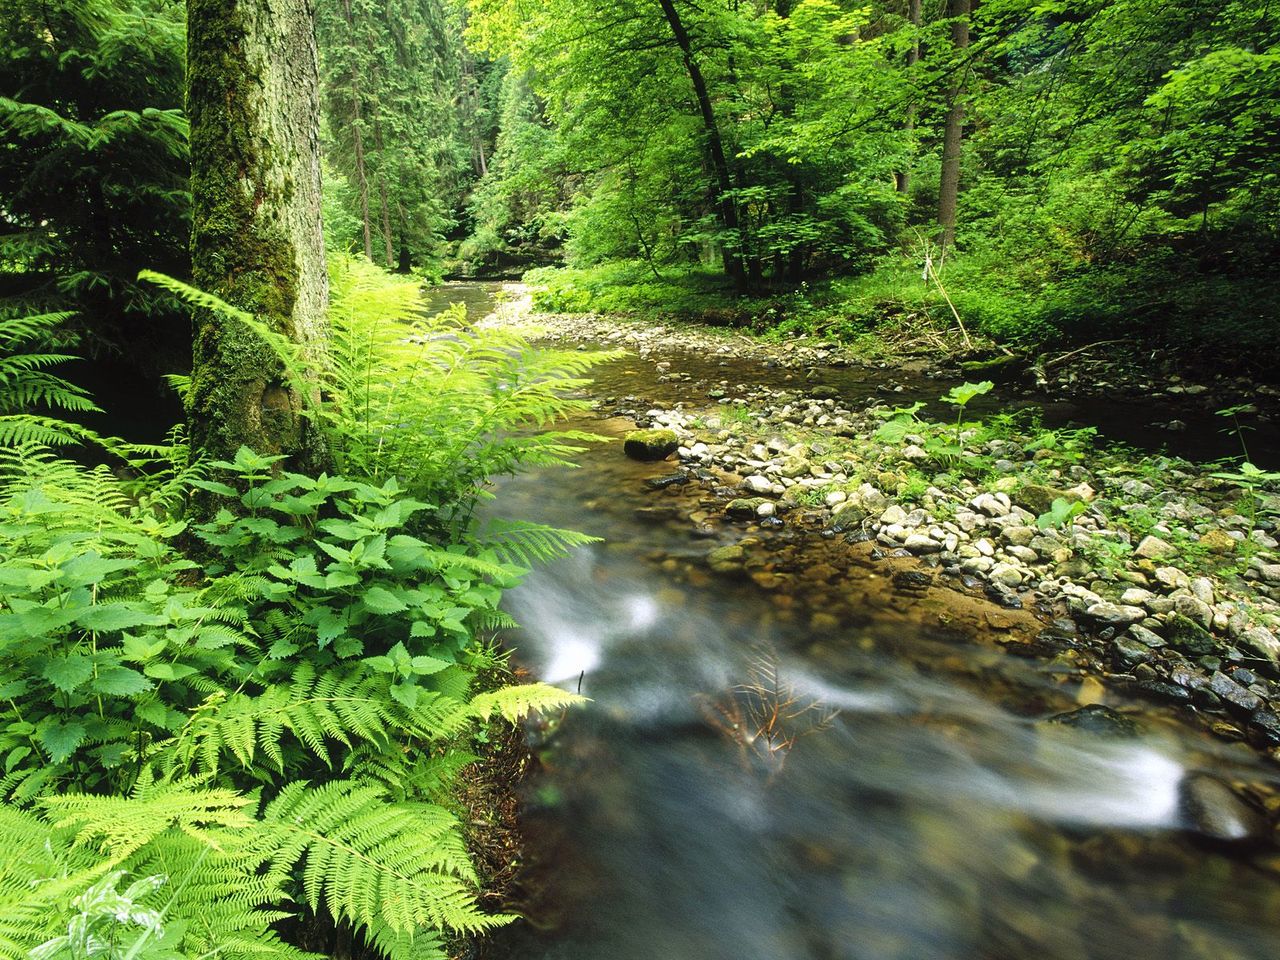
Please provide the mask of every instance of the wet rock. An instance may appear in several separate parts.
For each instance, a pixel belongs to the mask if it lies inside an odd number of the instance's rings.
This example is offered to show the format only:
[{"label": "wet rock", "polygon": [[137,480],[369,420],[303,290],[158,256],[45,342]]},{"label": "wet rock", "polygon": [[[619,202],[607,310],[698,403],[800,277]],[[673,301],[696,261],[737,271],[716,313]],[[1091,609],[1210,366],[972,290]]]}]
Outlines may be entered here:
[{"label": "wet rock", "polygon": [[756,516],[758,508],[767,501],[762,498],[737,498],[728,502],[724,508],[727,516],[739,518],[748,518]]},{"label": "wet rock", "polygon": [[924,590],[933,583],[933,577],[929,574],[919,571],[899,571],[893,575],[892,582],[895,588],[906,591],[915,592]]},{"label": "wet rock", "polygon": [[987,598],[1008,609],[1023,609],[1022,599],[1009,587],[999,582],[992,582],[985,585],[984,592]]},{"label": "wet rock", "polygon": [[1265,744],[1269,746],[1280,745],[1280,717],[1270,710],[1266,709],[1260,709],[1253,714],[1249,722],[1249,729]]},{"label": "wet rock", "polygon": [[1133,552],[1134,556],[1140,559],[1158,560],[1170,558],[1178,553],[1178,549],[1173,545],[1157,537],[1149,535],[1143,538]]},{"label": "wet rock", "polygon": [[1128,635],[1117,637],[1112,644],[1112,650],[1118,666],[1123,669],[1131,669],[1137,665],[1150,662],[1154,657],[1154,653],[1151,648]]},{"label": "wet rock", "polygon": [[1140,693],[1145,694],[1159,700],[1168,701],[1176,703],[1189,703],[1192,698],[1191,692],[1181,686],[1157,679],[1143,679],[1132,685],[1132,689]]},{"label": "wet rock", "polygon": [[1129,627],[1129,634],[1140,643],[1150,648],[1159,648],[1165,646],[1165,640],[1158,634],[1142,625],[1135,624]]},{"label": "wet rock", "polygon": [[1179,811],[1187,828],[1216,840],[1229,843],[1245,843],[1258,841],[1268,836],[1270,831],[1266,819],[1221,781],[1203,774],[1193,774],[1184,778],[1179,787]]},{"label": "wet rock", "polygon": [[706,559],[712,570],[719,573],[731,573],[742,569],[746,556],[746,551],[742,546],[735,544],[720,547],[708,553]]},{"label": "wet rock", "polygon": [[1209,681],[1209,689],[1225,703],[1231,712],[1247,717],[1262,706],[1262,702],[1259,697],[1231,678],[1219,672],[1214,672]]},{"label": "wet rock", "polygon": [[742,483],[744,489],[757,494],[771,493],[773,490],[773,482],[761,475],[757,474],[746,477]]},{"label": "wet rock", "polygon": [[663,490],[670,487],[684,485],[690,482],[692,478],[686,473],[682,472],[678,472],[660,477],[647,479],[645,482],[646,487],[653,490]]},{"label": "wet rock", "polygon": [[674,431],[665,429],[634,430],[625,435],[623,449],[626,456],[639,461],[657,461],[665,459],[676,451],[679,446],[678,437]]},{"label": "wet rock", "polygon": [[1093,735],[1114,738],[1132,738],[1137,736],[1139,732],[1138,724],[1131,718],[1108,707],[1094,703],[1075,710],[1050,717],[1045,723],[1069,727]]}]

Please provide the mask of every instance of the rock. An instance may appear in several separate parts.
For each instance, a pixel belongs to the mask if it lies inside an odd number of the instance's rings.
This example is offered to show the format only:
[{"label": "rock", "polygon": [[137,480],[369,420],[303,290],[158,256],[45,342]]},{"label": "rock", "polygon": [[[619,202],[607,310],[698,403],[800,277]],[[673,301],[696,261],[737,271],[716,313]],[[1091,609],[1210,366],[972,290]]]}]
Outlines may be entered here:
[{"label": "rock", "polygon": [[920,571],[900,571],[894,574],[891,581],[895,588],[907,591],[922,591],[933,583],[933,576]]},{"label": "rock", "polygon": [[665,459],[677,450],[679,446],[678,437],[674,431],[665,429],[634,430],[624,436],[624,452],[628,457],[640,461],[657,461]]},{"label": "rock", "polygon": [[721,547],[711,551],[707,556],[707,561],[712,570],[719,573],[735,572],[741,569],[745,560],[746,552],[742,546],[734,544]]},{"label": "rock", "polygon": [[892,504],[884,510],[879,519],[881,524],[886,525],[903,524],[907,518],[907,513],[903,508],[896,504]]},{"label": "rock", "polygon": [[1192,621],[1207,629],[1211,627],[1213,619],[1213,611],[1209,604],[1194,596],[1185,595],[1176,597],[1174,607],[1176,614]]},{"label": "rock", "polygon": [[1165,642],[1163,638],[1151,630],[1143,626],[1135,624],[1129,627],[1129,634],[1140,643],[1150,648],[1159,648],[1165,646]]},{"label": "rock", "polygon": [[1143,606],[1152,600],[1155,595],[1149,591],[1141,588],[1134,587],[1125,590],[1121,596],[1121,603],[1130,606]]},{"label": "rock", "polygon": [[1023,609],[1022,600],[1013,589],[1000,582],[991,582],[985,585],[984,592],[987,598],[1008,609]]},{"label": "rock", "polygon": [[759,494],[771,493],[773,489],[773,483],[767,478],[759,474],[755,474],[745,478],[741,485],[745,489],[751,492]]},{"label": "rock", "polygon": [[1176,555],[1179,551],[1175,546],[1157,537],[1149,535],[1145,536],[1135,549],[1133,555],[1138,558],[1156,560],[1166,559]]},{"label": "rock", "polygon": [[926,461],[931,457],[925,450],[917,445],[913,444],[905,447],[901,452],[902,458],[909,461],[918,462]]},{"label": "rock", "polygon": [[1150,647],[1127,635],[1123,635],[1113,640],[1112,649],[1116,660],[1122,669],[1131,669],[1139,664],[1150,662],[1154,657],[1154,653]]},{"label": "rock", "polygon": [[1132,738],[1138,735],[1138,725],[1133,719],[1108,707],[1094,703],[1075,710],[1050,717],[1045,723],[1069,727],[1084,733],[1111,738]]},{"label": "rock", "polygon": [[921,533],[910,533],[903,542],[903,547],[915,553],[935,553],[941,551],[943,545],[938,541]]},{"label": "rock", "polygon": [[991,517],[999,517],[1008,515],[1010,509],[1008,504],[1003,502],[993,494],[985,493],[974,498],[970,503],[971,507]]},{"label": "rock", "polygon": [[1038,562],[1039,558],[1035,551],[1027,547],[1014,545],[1006,548],[1006,553],[1010,556],[1026,564],[1033,564]]},{"label": "rock", "polygon": [[737,498],[728,502],[725,507],[725,512],[728,516],[742,518],[749,518],[757,515],[758,508],[767,501],[758,498]]},{"label": "rock", "polygon": [[1262,700],[1256,695],[1231,678],[1216,670],[1210,678],[1209,689],[1223,701],[1232,712],[1247,717],[1262,706]]},{"label": "rock", "polygon": [[1089,606],[1083,613],[1086,618],[1099,626],[1121,628],[1137,623],[1146,618],[1146,611],[1139,607],[1119,605],[1108,601],[1103,601]]},{"label": "rock", "polygon": [[834,507],[845,502],[848,498],[846,493],[840,490],[836,490],[826,494],[824,501],[828,507]]},{"label": "rock", "polygon": [[1231,554],[1235,552],[1238,542],[1232,537],[1220,528],[1214,528],[1200,537],[1198,542],[1201,547],[1213,553],[1222,554]]},{"label": "rock", "polygon": [[1189,587],[1191,594],[1204,603],[1209,604],[1213,604],[1215,600],[1215,596],[1213,584],[1208,578],[1202,577],[1198,577],[1190,580]]},{"label": "rock", "polygon": [[1253,627],[1244,631],[1238,639],[1243,646],[1275,663],[1280,663],[1280,642],[1271,631],[1263,627]]},{"label": "rock", "polygon": [[777,509],[774,503],[767,501],[756,507],[756,515],[763,518],[772,517],[775,515]]},{"label": "rock", "polygon": [[990,577],[992,581],[1014,589],[1021,585],[1023,580],[1023,573],[1019,568],[1011,564],[1003,563],[998,563],[990,570]]},{"label": "rock", "polygon": [[1268,835],[1269,831],[1266,819],[1252,807],[1248,805],[1233,791],[1219,780],[1204,774],[1193,774],[1184,778],[1179,787],[1179,811],[1187,828],[1216,840],[1229,843],[1243,843],[1260,840]]},{"label": "rock", "polygon": [[1210,654],[1215,648],[1214,638],[1203,626],[1181,614],[1174,613],[1166,624],[1165,637],[1170,646],[1193,656],[1202,656]]},{"label": "rock", "polygon": [[1037,538],[1037,531],[1033,528],[1025,526],[1011,525],[1005,527],[1002,532],[1002,536],[1009,544],[1020,547],[1034,547],[1033,541]]},{"label": "rock", "polygon": [[678,472],[660,477],[647,479],[645,485],[648,489],[661,490],[674,486],[686,485],[692,479],[689,474],[682,472]]},{"label": "rock", "polygon": [[1154,575],[1157,581],[1168,589],[1178,589],[1189,585],[1189,578],[1184,572],[1177,568],[1165,566],[1156,568]]},{"label": "rock", "polygon": [[1064,499],[1069,503],[1075,503],[1082,499],[1080,495],[1072,491],[1039,484],[1027,484],[1014,493],[1014,502],[1038,516],[1049,512],[1055,499]]}]

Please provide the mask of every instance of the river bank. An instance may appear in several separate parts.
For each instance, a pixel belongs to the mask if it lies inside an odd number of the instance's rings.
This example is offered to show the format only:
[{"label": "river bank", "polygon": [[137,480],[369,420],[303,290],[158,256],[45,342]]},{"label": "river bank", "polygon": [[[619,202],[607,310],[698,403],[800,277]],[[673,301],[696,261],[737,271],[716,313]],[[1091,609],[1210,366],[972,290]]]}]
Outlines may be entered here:
[{"label": "river bank", "polygon": [[[600,316],[532,315],[518,288],[494,322],[533,325],[553,340],[629,347],[655,364],[656,381],[679,386],[679,395],[599,397],[602,413],[631,420],[636,428],[656,429],[657,447],[639,456],[671,457],[672,473],[649,480],[655,494],[693,484],[711,494],[716,506],[688,514],[694,533],[712,534],[711,522],[729,524],[739,539],[705,552],[705,567],[717,577],[746,577],[763,591],[777,591],[792,577],[844,579],[836,565],[781,559],[769,550],[767,533],[785,528],[843,544],[853,563],[880,564],[894,591],[915,605],[935,592],[984,597],[992,608],[971,613],[978,627],[1015,632],[1011,611],[1033,614],[1036,627],[1005,643],[1018,652],[1065,662],[1095,678],[1097,701],[1105,688],[1182,707],[1220,738],[1241,740],[1280,758],[1280,639],[1280,564],[1275,533],[1280,499],[1243,477],[1223,479],[1228,470],[1099,443],[1090,430],[1045,426],[987,403],[967,413],[968,423],[939,423],[921,403],[903,403],[937,380],[936,397],[944,393],[945,373],[922,365],[895,373],[913,375],[912,389],[891,379],[870,383],[872,396],[852,397],[822,374],[865,365],[853,351],[835,344],[800,340],[780,345],[721,330],[634,323]],[[859,605],[846,603],[815,615],[837,624]],[[743,364],[775,371],[773,383],[752,382]]]}]

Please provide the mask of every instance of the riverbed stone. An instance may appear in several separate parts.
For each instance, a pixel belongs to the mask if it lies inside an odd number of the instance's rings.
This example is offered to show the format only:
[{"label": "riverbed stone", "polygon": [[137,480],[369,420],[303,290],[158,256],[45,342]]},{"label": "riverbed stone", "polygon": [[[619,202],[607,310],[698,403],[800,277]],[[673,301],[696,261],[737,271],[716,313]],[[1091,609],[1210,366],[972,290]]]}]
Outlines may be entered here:
[{"label": "riverbed stone", "polygon": [[1177,615],[1194,622],[1206,629],[1211,628],[1213,617],[1213,611],[1209,604],[1197,597],[1190,595],[1175,596],[1174,608]]},{"label": "riverbed stone", "polygon": [[1049,724],[1063,726],[1085,733],[1102,737],[1121,739],[1129,739],[1137,736],[1139,732],[1138,724],[1130,717],[1104,705],[1094,703],[1069,712],[1054,715],[1044,722]]},{"label": "riverbed stone", "polygon": [[1211,653],[1215,646],[1213,637],[1201,624],[1179,613],[1175,613],[1169,618],[1164,632],[1168,644],[1176,649],[1195,656],[1202,656]]},{"label": "riverbed stone", "polygon": [[1141,607],[1121,605],[1106,600],[1093,604],[1086,608],[1084,615],[1087,619],[1100,626],[1107,627],[1123,628],[1145,619],[1146,613]]},{"label": "riverbed stone", "polygon": [[1160,560],[1169,558],[1178,554],[1178,548],[1164,540],[1153,535],[1148,535],[1142,539],[1134,550],[1133,555],[1140,559]]},{"label": "riverbed stone", "polygon": [[1251,806],[1245,803],[1233,790],[1217,779],[1203,774],[1192,774],[1184,779],[1179,787],[1179,811],[1187,828],[1219,841],[1230,843],[1244,843],[1258,841],[1269,834],[1267,820]]},{"label": "riverbed stone", "polygon": [[734,544],[720,547],[711,551],[706,558],[709,566],[715,573],[732,573],[742,570],[745,562],[746,552],[742,546]]},{"label": "riverbed stone", "polygon": [[1239,636],[1239,642],[1253,652],[1267,658],[1273,663],[1280,663],[1280,642],[1271,631],[1263,627],[1257,626],[1246,630]]},{"label": "riverbed stone", "polygon": [[941,551],[943,544],[931,537],[917,532],[908,534],[903,541],[903,546],[914,553],[935,553]]},{"label": "riverbed stone", "polygon": [[773,482],[763,475],[757,474],[753,474],[745,478],[742,483],[743,489],[756,494],[764,494],[773,492]]},{"label": "riverbed stone", "polygon": [[641,461],[660,461],[675,453],[679,446],[679,439],[674,431],[667,429],[633,430],[624,436],[623,452],[630,458]]},{"label": "riverbed stone", "polygon": [[1234,553],[1237,548],[1238,542],[1226,532],[1219,528],[1213,528],[1201,536],[1198,541],[1200,546],[1212,553],[1226,555]]},{"label": "riverbed stone", "polygon": [[1014,495],[1014,502],[1028,510],[1037,517],[1051,511],[1053,501],[1060,498],[1070,503],[1075,503],[1082,499],[1079,493],[1064,489],[1041,484],[1028,484],[1019,488]]}]

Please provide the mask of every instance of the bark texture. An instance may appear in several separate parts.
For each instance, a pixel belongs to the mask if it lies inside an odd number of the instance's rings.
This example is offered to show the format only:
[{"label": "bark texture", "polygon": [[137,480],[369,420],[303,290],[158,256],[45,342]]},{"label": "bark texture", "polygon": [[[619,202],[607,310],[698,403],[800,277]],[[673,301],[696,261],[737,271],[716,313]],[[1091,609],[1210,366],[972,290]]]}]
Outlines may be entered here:
[{"label": "bark texture", "polygon": [[[945,256],[955,237],[959,185],[968,70],[966,65],[958,63],[953,73],[955,78],[947,92],[948,109],[945,123],[938,211],[938,221],[941,228],[941,256]],[[969,19],[971,11],[971,0],[949,0],[948,15],[952,18],[951,35],[957,58],[962,57],[969,44]]]},{"label": "bark texture", "polygon": [[[906,64],[909,74],[913,74],[914,69],[920,58],[920,45],[918,33],[922,23],[922,0],[908,0],[907,14],[908,20],[917,35],[907,53]],[[907,105],[904,123],[904,130],[910,139],[914,134],[917,109],[917,104],[913,101]],[[902,194],[907,194],[910,190],[911,175],[909,169],[896,173],[895,178],[897,191]]]},{"label": "bark texture", "polygon": [[[188,0],[188,43],[187,100],[192,156],[192,258],[195,284],[245,310],[299,346],[304,362],[313,370],[324,366],[327,346],[327,276],[321,227],[318,83],[313,0]],[[196,321],[189,413],[193,446],[211,456],[228,457],[243,443],[262,453],[287,454],[296,468],[323,467],[327,459],[318,432],[307,429],[301,390],[291,383],[274,350],[241,323],[204,310]]]},{"label": "bark texture", "polygon": [[[736,206],[731,195],[733,185],[718,125],[705,81],[693,52],[690,36],[672,0],[659,0],[665,19],[682,54],[683,62],[695,93],[708,143],[708,153],[718,192],[717,205],[721,224],[728,233],[741,233]],[[724,248],[722,254],[724,269],[739,288],[745,287],[747,278],[741,259],[734,251]]]}]

